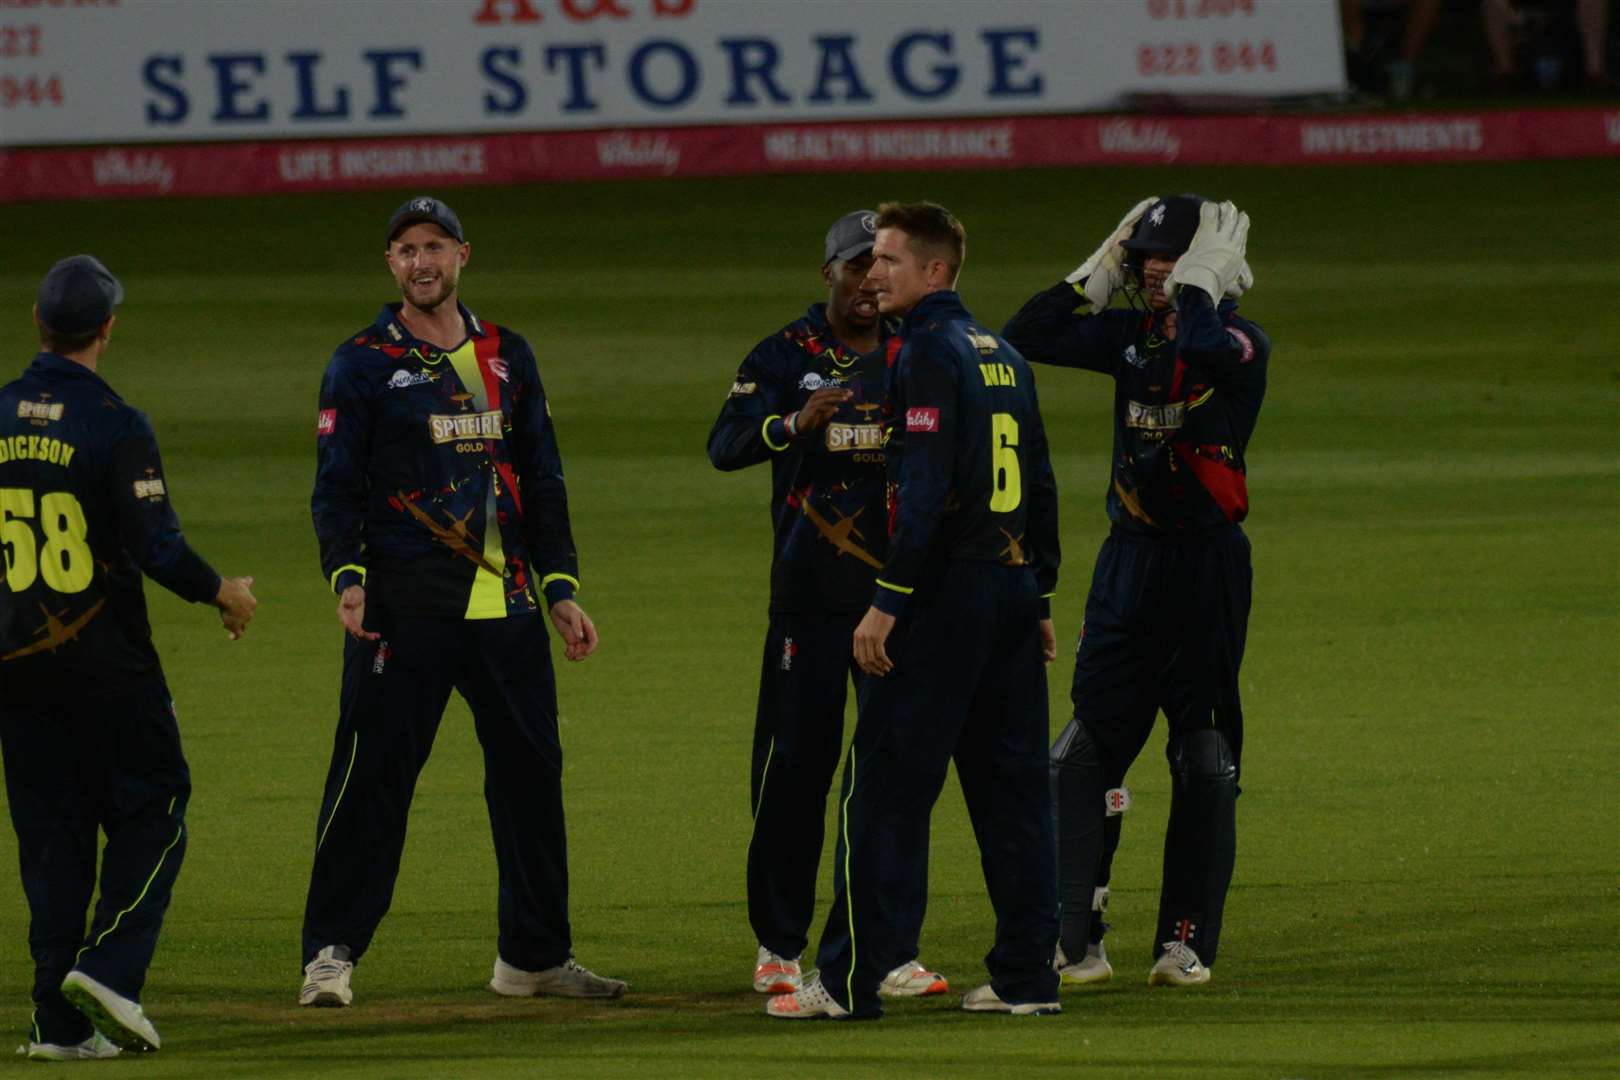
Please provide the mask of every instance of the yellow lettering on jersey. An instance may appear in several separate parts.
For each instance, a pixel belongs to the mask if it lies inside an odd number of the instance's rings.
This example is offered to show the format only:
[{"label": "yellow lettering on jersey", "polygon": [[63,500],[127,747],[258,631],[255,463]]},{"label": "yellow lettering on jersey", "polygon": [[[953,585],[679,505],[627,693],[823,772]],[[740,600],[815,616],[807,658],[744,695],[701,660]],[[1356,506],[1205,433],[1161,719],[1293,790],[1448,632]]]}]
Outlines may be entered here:
[{"label": "yellow lettering on jersey", "polygon": [[1001,363],[981,363],[979,367],[986,386],[997,386],[1016,387],[1016,380],[1014,372],[1009,365]]},{"label": "yellow lettering on jersey", "polygon": [[0,463],[16,460],[38,460],[67,467],[76,452],[76,446],[59,439],[34,435],[14,435],[0,439]]}]

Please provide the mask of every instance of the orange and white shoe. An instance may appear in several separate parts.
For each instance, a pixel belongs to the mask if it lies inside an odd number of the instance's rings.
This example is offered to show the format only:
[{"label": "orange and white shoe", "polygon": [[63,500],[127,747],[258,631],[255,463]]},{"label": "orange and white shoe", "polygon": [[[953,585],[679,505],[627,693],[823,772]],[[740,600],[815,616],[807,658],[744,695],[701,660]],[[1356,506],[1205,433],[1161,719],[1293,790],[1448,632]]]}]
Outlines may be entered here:
[{"label": "orange and white shoe", "polygon": [[946,993],[950,989],[944,976],[925,967],[916,958],[896,967],[886,975],[880,984],[878,992],[882,997],[897,997],[930,996]]},{"label": "orange and white shoe", "polygon": [[802,987],[796,991],[771,997],[766,1006],[766,1012],[771,1017],[787,1019],[847,1019],[850,1015],[849,1011],[836,1002],[820,981],[819,973],[805,981]]},{"label": "orange and white shoe", "polygon": [[791,959],[775,954],[761,944],[758,949],[756,964],[753,975],[753,985],[756,992],[773,995],[790,994],[801,989],[803,983],[799,959]]}]

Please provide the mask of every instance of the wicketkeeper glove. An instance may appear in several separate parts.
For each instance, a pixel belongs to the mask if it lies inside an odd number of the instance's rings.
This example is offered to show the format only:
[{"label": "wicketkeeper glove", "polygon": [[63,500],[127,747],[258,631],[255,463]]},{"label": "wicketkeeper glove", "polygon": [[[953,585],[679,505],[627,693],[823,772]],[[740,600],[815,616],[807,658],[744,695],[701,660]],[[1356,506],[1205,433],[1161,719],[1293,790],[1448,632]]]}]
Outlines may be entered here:
[{"label": "wicketkeeper glove", "polygon": [[1123,260],[1124,256],[1123,241],[1129,238],[1143,214],[1158,200],[1154,196],[1137,203],[1124,217],[1111,235],[1091,256],[1064,279],[1085,295],[1095,309],[1106,308],[1114,293],[1124,284]]},{"label": "wicketkeeper glove", "polygon": [[1229,201],[1221,203],[1205,202],[1200,208],[1200,223],[1186,252],[1179,258],[1166,283],[1165,294],[1174,299],[1181,286],[1190,285],[1202,289],[1215,301],[1228,294],[1239,295],[1253,284],[1252,272],[1246,273],[1245,252],[1250,218]]}]

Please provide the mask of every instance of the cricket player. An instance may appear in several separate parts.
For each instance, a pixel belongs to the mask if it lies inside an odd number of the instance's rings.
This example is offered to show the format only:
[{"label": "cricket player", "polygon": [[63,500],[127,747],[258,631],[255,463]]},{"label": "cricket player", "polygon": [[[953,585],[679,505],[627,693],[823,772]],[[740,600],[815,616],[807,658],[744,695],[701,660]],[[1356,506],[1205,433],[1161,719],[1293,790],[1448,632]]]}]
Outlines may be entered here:
[{"label": "cricket player", "polygon": [[[774,532],[770,609],[753,739],[751,797],[754,825],[747,858],[748,913],[758,946],[752,982],[757,993],[791,993],[802,985],[800,959],[812,920],[827,794],[842,750],[846,686],[863,678],[850,653],[853,632],[867,606],[885,547],[883,431],[880,417],[885,371],[883,348],[894,328],[880,318],[875,291],[866,281],[875,229],[873,212],[858,209],[842,216],[827,230],[821,272],[828,299],[756,345],[744,360],[709,437],[708,452],[716,468],[729,471],[769,461],[772,472],[771,512]],[[891,997],[945,993],[947,981],[918,962],[915,941],[905,959],[885,976],[880,990]]]},{"label": "cricket player", "polygon": [[853,641],[856,661],[869,678],[861,689],[857,727],[844,766],[834,903],[818,948],[818,973],[798,991],[771,999],[766,1011],[780,1018],[880,1017],[879,981],[916,939],[923,915],[931,811],[954,755],[996,919],[995,944],[986,959],[992,980],[962,997],[964,1010],[1024,1015],[1059,1011],[1057,975],[1050,964],[1057,931],[1057,884],[1046,782],[1047,703],[1044,667],[1056,654],[1048,608],[1058,567],[1057,496],[1031,371],[1017,350],[975,321],[954,290],[965,252],[965,232],[949,211],[932,203],[890,204],[880,208],[870,278],[883,313],[905,319],[889,351],[887,470],[891,529],[888,553]]},{"label": "cricket player", "polygon": [[[1239,524],[1248,512],[1244,454],[1264,396],[1270,342],[1258,326],[1236,314],[1236,299],[1254,282],[1245,259],[1249,217],[1232,205],[1180,194],[1138,202],[1090,258],[1058,284],[1032,297],[1004,329],[1005,337],[1034,362],[1084,368],[1113,376],[1115,384],[1112,474],[1105,505],[1113,527],[1099,554],[1086,605],[1073,682],[1073,718],[1051,749],[1051,782],[1060,840],[1062,927],[1056,965],[1066,981],[1094,981],[1099,948],[1089,969],[1082,957],[1100,941],[1099,868],[1106,874],[1105,793],[1118,790],[1162,709],[1170,725],[1167,752],[1173,784],[1150,986],[1187,986],[1205,983],[1216,958],[1225,897],[1233,870],[1242,724],[1238,676],[1244,649],[1251,590],[1250,545]],[[1107,306],[1121,291],[1133,302],[1129,308]]]},{"label": "cricket player", "polygon": [[595,975],[573,960],[555,683],[542,602],[570,660],[585,660],[599,643],[595,626],[573,598],[580,583],[559,451],[534,355],[522,336],[479,318],[459,302],[457,285],[471,253],[458,216],[438,198],[420,197],[405,202],[387,222],[384,257],[403,298],[338,346],[322,380],[312,512],[323,572],[339,598],[337,617],[347,634],[338,726],[320,814],[303,928],[303,1006],[349,1006],[352,974],[389,906],[403,848],[409,804],[452,688],[468,702],[485,758],[485,787],[499,874],[498,941],[490,990],[509,996],[618,997],[626,984]]},{"label": "cricket player", "polygon": [[[191,788],[174,709],[148,621],[142,573],[188,601],[214,605],[231,640],[240,638],[256,607],[249,578],[223,578],[186,543],[171,501],[155,435],[147,417],[123,400],[98,372],[125,292],[115,277],[94,256],[78,255],[54,264],[39,287],[33,314],[42,348],[19,378],[0,388],[0,535],[5,551],[0,597],[0,734],[7,794],[30,916],[29,941],[35,967],[29,1058],[48,1061],[109,1058],[123,1051],[157,1051],[162,1041],[140,1005],[143,986],[187,843],[185,816]],[[100,896],[86,934],[85,917],[97,886],[98,828],[107,839],[101,855]]]}]

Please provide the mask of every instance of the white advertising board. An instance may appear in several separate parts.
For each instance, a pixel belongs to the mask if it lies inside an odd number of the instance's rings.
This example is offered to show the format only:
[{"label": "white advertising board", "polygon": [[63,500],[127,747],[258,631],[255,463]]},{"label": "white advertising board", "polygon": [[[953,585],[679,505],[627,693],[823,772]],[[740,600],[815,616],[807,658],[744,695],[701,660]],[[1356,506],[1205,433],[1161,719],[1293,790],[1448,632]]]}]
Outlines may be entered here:
[{"label": "white advertising board", "polygon": [[1074,112],[1110,108],[1129,94],[1293,95],[1341,89],[1344,73],[1335,0],[0,0],[0,146],[231,140],[984,116]]}]

